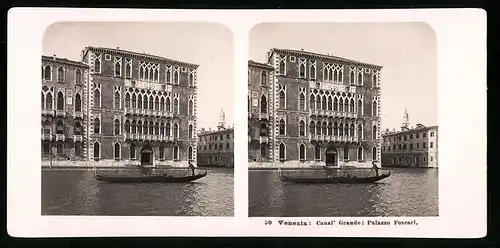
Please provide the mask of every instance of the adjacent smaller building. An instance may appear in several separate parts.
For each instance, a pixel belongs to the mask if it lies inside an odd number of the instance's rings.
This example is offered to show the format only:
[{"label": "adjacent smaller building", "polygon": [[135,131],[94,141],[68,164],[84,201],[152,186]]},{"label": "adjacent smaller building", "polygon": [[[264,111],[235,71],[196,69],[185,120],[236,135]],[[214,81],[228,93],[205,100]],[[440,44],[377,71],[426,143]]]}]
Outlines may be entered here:
[{"label": "adjacent smaller building", "polygon": [[199,139],[198,142],[198,148],[197,165],[201,167],[234,167],[234,127],[226,127],[225,122],[225,115],[223,111],[221,111],[221,120],[216,130],[205,130],[203,127],[198,134]]},{"label": "adjacent smaller building", "polygon": [[427,127],[421,124],[417,124],[416,127],[409,127],[408,114],[406,111],[403,117],[403,124],[400,131],[391,131],[387,130],[382,135],[383,140],[382,149],[382,166],[387,167],[438,167],[438,126],[429,126]]}]

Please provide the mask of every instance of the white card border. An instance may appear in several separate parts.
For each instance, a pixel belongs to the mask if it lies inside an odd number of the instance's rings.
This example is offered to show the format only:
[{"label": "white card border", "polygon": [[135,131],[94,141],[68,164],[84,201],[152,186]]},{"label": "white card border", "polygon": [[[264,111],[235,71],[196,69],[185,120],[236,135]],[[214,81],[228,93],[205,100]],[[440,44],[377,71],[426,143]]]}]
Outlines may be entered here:
[{"label": "white card border", "polygon": [[[319,236],[342,237],[436,237],[465,238],[482,237],[486,235],[486,11],[478,9],[363,10],[311,10],[255,11],[237,10],[225,11],[203,10],[157,10],[14,8],[8,12],[8,119],[7,228],[9,235],[17,237],[114,236]],[[28,99],[39,99],[39,74],[26,71],[39,72],[41,41],[45,28],[52,23],[61,21],[180,21],[221,23],[232,30],[234,39],[235,99],[246,99],[247,86],[239,82],[247,81],[248,35],[251,27],[261,22],[426,22],[435,30],[438,42],[438,124],[440,129],[439,208],[439,217],[420,217],[418,227],[394,227],[328,228],[264,226],[264,220],[278,218],[248,218],[248,183],[246,163],[235,163],[235,217],[72,217],[40,216],[40,176],[39,155],[31,156],[26,154],[40,154],[40,148],[37,142],[28,142],[34,137],[38,137],[39,125],[36,120],[40,119],[38,104],[27,104]],[[246,111],[235,112],[235,161],[247,161]],[[246,102],[235,100],[235,109],[246,109]],[[311,218],[314,220],[339,218]]]}]

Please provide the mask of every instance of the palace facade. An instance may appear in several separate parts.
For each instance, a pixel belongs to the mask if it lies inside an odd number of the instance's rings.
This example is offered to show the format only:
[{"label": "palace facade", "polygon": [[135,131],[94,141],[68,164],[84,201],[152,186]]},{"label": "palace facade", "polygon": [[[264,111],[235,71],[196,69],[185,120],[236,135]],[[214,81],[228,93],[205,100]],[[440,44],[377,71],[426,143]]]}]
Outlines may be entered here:
[{"label": "palace facade", "polygon": [[382,158],[382,165],[389,167],[438,167],[438,126],[425,126],[421,124],[417,124],[416,127],[409,127],[408,114],[406,111],[403,117],[403,123],[401,131],[391,131],[387,130],[382,136],[383,137]]},{"label": "palace facade", "polygon": [[249,136],[248,150],[249,162],[269,162],[274,156],[274,151],[271,144],[275,137],[274,133],[269,130],[274,123],[273,114],[275,109],[269,106],[273,101],[274,67],[267,64],[250,61],[248,63],[248,138]]},{"label": "palace facade", "polygon": [[[372,160],[380,166],[381,155],[380,114],[380,76],[381,66],[334,56],[315,53],[299,50],[281,49],[273,48],[267,54],[267,61],[266,65],[249,61],[249,99],[249,162],[269,161],[279,166],[301,167],[306,166],[331,166],[342,167],[346,166],[365,167],[371,166]],[[269,74],[269,88],[260,86],[264,80],[264,72]],[[260,150],[257,150],[256,137],[258,132]],[[269,152],[264,148],[265,141],[268,142]],[[268,112],[268,122],[263,122],[264,118]]]},{"label": "palace facade", "polygon": [[52,150],[54,155],[51,159],[58,160],[85,160],[87,157],[87,108],[86,99],[88,91],[87,83],[88,81],[88,65],[83,63],[62,58],[42,56],[42,79],[41,102],[41,141],[42,159],[47,160]]},{"label": "palace facade", "polygon": [[222,110],[219,117],[220,119],[216,130],[206,130],[202,128],[198,135],[199,139],[198,144],[198,156],[197,165],[203,167],[234,167],[234,127],[226,127],[225,120],[225,114]]},{"label": "palace facade", "polygon": [[218,130],[208,131],[202,130],[199,135],[198,154],[198,159],[197,164],[201,167],[205,166],[224,167],[234,167],[234,128],[220,128],[219,126]]},{"label": "palace facade", "polygon": [[111,165],[115,166],[132,165],[161,166],[187,166],[187,160],[196,161],[197,139],[196,135],[197,71],[198,65],[147,54],[122,50],[118,48],[87,47],[81,52],[82,60],[81,66],[85,66],[87,71],[82,91],[84,95],[82,101],[85,111],[84,115],[86,134],[85,158],[90,161],[96,161],[98,165]]}]

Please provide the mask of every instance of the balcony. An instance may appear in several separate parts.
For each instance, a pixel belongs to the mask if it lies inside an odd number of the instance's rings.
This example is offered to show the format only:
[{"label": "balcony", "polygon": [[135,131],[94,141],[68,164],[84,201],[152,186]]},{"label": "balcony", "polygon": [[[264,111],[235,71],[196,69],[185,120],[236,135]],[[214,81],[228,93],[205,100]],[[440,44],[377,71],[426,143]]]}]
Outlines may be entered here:
[{"label": "balcony", "polygon": [[51,133],[42,133],[41,135],[41,139],[44,141],[52,141],[52,137],[53,137]]},{"label": "balcony", "polygon": [[152,115],[153,111],[154,110],[146,109],[144,111],[144,115]]},{"label": "balcony", "polygon": [[56,134],[56,141],[64,141],[66,137],[65,138],[65,134]]},{"label": "balcony", "polygon": [[65,117],[66,115],[66,111],[64,110],[56,110],[56,116],[61,117]]},{"label": "balcony", "polygon": [[170,111],[162,111],[162,116],[165,117],[171,117],[169,118],[173,117],[173,113]]},{"label": "balcony", "polygon": [[74,118],[78,118],[83,119],[83,112],[79,111],[79,112],[74,111],[76,112],[73,112],[73,116]]},{"label": "balcony", "polygon": [[347,118],[356,118],[357,116],[357,114],[352,112],[347,112],[346,115]]},{"label": "balcony", "polygon": [[171,92],[172,90],[172,85],[158,82],[152,82],[140,80],[132,79],[126,79],[125,82],[125,87],[132,87],[136,88],[152,90],[163,91]]},{"label": "balcony", "polygon": [[260,136],[259,138],[259,142],[262,143],[268,143],[269,141],[269,137],[267,136]]},{"label": "balcony", "polygon": [[310,81],[308,86],[312,89],[318,89],[332,91],[350,93],[356,93],[356,87],[343,84],[340,82],[336,82],[316,81]]},{"label": "balcony", "polygon": [[82,142],[83,140],[83,136],[81,135],[73,135],[73,141],[76,142]]},{"label": "balcony", "polygon": [[259,118],[260,120],[264,119],[268,119],[269,115],[268,113],[259,113]]},{"label": "balcony", "polygon": [[314,115],[319,115],[319,110],[317,109],[309,109],[309,113],[311,116]]},{"label": "balcony", "polygon": [[154,110],[154,115],[159,117],[162,116],[162,111],[158,110]]},{"label": "balcony", "polygon": [[54,116],[54,112],[56,112],[52,109],[42,109],[42,115],[50,116]]}]

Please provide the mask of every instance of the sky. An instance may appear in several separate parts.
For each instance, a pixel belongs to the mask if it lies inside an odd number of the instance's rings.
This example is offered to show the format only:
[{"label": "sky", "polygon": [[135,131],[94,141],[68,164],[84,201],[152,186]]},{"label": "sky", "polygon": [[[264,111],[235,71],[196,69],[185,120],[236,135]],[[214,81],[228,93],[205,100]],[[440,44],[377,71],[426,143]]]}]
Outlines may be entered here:
[{"label": "sky", "polygon": [[266,52],[273,48],[293,49],[332,55],[383,66],[381,73],[381,122],[382,130],[387,128],[399,130],[405,109],[408,110],[410,125],[415,126],[420,123],[426,126],[437,125],[437,47],[435,34],[433,29],[425,23],[267,23],[254,26],[250,32],[250,40],[249,59],[260,62],[266,62]]},{"label": "sky", "polygon": [[225,112],[227,125],[233,125],[233,94],[233,41],[232,32],[223,25],[207,23],[145,23],[137,22],[123,23],[69,22],[54,24],[48,27],[43,38],[43,55],[52,56],[52,55],[77,61],[81,60],[81,51],[87,46],[106,47],[113,48],[120,47],[120,49],[160,56],[191,63],[198,64],[198,100],[197,109],[198,119],[197,127],[202,128],[216,128],[221,110]]}]

